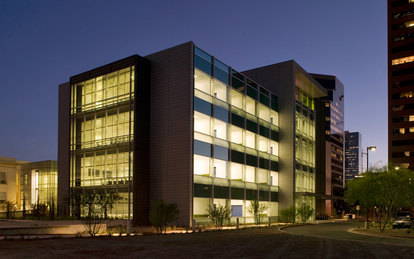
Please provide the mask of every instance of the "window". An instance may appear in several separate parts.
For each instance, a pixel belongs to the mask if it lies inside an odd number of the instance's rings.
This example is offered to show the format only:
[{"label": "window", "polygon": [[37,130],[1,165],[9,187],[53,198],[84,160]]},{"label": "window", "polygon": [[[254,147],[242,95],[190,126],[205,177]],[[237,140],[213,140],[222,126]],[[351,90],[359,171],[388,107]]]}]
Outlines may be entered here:
[{"label": "window", "polygon": [[237,163],[231,163],[231,179],[236,180],[242,181],[243,179],[243,169],[244,165]]},{"label": "window", "polygon": [[0,172],[0,184],[7,184],[6,177],[6,173],[4,172]]},{"label": "window", "polygon": [[195,88],[208,94],[212,93],[211,92],[211,81],[210,76],[207,75],[197,70],[195,71],[194,80]]},{"label": "window", "polygon": [[198,155],[194,155],[194,174],[208,176],[210,175],[210,158],[208,157]]},{"label": "window", "polygon": [[209,135],[210,135],[211,124],[210,117],[201,113],[195,111],[194,114],[194,129],[195,131]]},{"label": "window", "polygon": [[0,203],[5,203],[6,199],[6,193],[4,192],[0,192]]},{"label": "window", "polygon": [[407,63],[413,62],[414,60],[414,56],[410,56],[406,57],[395,59],[392,60],[392,65],[397,65]]},{"label": "window", "polygon": [[223,178],[227,178],[227,162],[223,160],[218,159],[214,159],[214,168],[213,166],[214,173],[214,177]]},{"label": "window", "polygon": [[243,109],[243,95],[235,90],[231,89],[230,92],[230,104],[240,109]]},{"label": "window", "polygon": [[255,115],[256,113],[256,105],[255,101],[251,98],[250,97],[246,97],[246,108],[245,110],[249,113]]}]

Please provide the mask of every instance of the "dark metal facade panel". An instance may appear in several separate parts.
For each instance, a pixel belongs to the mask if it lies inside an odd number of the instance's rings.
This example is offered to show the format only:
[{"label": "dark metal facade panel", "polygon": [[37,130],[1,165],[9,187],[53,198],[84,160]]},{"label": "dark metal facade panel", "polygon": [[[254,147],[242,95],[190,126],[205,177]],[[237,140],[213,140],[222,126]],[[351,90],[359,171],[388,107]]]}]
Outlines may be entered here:
[{"label": "dark metal facade panel", "polygon": [[193,43],[189,42],[145,57],[151,61],[151,65],[150,132],[150,200],[157,200],[161,199],[169,203],[176,203],[180,211],[178,225],[190,226],[193,212],[193,158],[192,154],[193,130]]},{"label": "dark metal facade panel", "polygon": [[133,214],[134,216],[133,220],[135,225],[145,225],[149,224],[148,217],[149,219],[149,164],[150,132],[150,62],[144,58],[138,57],[135,66],[135,86],[134,129],[134,149],[133,172]]},{"label": "dark metal facade panel", "polygon": [[58,210],[57,212],[59,216],[69,216],[69,206],[68,201],[69,197],[70,171],[70,86],[69,82],[59,85],[59,89],[58,126]]}]

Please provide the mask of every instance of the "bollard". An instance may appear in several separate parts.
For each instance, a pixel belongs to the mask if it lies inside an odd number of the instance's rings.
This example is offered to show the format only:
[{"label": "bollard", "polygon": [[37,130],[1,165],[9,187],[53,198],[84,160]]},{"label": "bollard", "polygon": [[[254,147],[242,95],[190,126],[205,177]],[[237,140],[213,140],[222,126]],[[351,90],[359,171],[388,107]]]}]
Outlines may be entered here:
[{"label": "bollard", "polygon": [[239,218],[237,218],[236,221],[236,229],[239,229]]},{"label": "bollard", "polygon": [[369,221],[365,221],[365,229],[369,229]]},{"label": "bollard", "polygon": [[192,232],[195,233],[196,227],[196,221],[193,217],[192,228]]},{"label": "bollard", "polygon": [[271,217],[269,215],[268,220],[268,225],[270,228],[271,224]]}]

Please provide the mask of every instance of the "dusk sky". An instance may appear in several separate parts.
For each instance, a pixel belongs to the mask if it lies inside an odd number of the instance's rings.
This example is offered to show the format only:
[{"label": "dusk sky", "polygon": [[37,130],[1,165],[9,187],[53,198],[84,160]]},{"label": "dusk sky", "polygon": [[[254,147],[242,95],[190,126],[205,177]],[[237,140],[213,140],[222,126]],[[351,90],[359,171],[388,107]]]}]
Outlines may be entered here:
[{"label": "dusk sky", "polygon": [[345,86],[345,130],[358,131],[362,134],[364,150],[369,145],[377,145],[377,150],[369,155],[371,165],[381,166],[387,164],[387,48],[386,0],[342,1],[331,0],[259,1],[221,1],[217,0],[201,1],[192,0],[184,1],[139,1],[32,1],[0,0],[0,156],[14,157],[20,160],[33,161],[57,159],[58,85],[69,80],[71,76],[134,54],[144,56],[189,41],[193,42],[228,65],[239,71],[293,59],[309,72],[336,75]]}]

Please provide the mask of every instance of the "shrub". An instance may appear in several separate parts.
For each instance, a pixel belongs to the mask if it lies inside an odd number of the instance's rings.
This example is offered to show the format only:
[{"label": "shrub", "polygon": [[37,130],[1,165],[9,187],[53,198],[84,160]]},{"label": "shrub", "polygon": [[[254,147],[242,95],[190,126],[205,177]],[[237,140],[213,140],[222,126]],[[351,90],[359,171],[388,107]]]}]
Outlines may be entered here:
[{"label": "shrub", "polygon": [[166,233],[167,226],[170,226],[173,222],[177,220],[179,213],[178,207],[177,204],[173,203],[169,204],[165,203],[162,199],[158,201],[153,201],[152,208],[150,214],[150,219],[151,225],[155,227],[157,231],[157,233],[162,233],[162,232]]},{"label": "shrub", "polygon": [[303,205],[298,208],[297,209],[297,214],[301,220],[303,222],[301,223],[306,223],[309,218],[313,215],[315,211],[311,206],[306,204],[301,204]]},{"label": "shrub", "polygon": [[254,216],[254,221],[256,225],[260,225],[262,223],[263,219],[263,213],[267,208],[268,207],[264,204],[260,204],[259,200],[252,200],[251,202],[250,200],[250,205],[247,207],[247,211]]},{"label": "shrub", "polygon": [[294,223],[297,213],[295,208],[293,207],[289,207],[291,208],[284,209],[280,211],[280,215],[279,219],[281,222],[288,223]]},{"label": "shrub", "polygon": [[215,224],[216,229],[219,228],[221,229],[224,224],[224,222],[229,220],[231,216],[231,209],[227,206],[223,206],[219,204],[220,205],[217,205],[209,206],[207,210],[209,217],[213,222],[214,226]]}]

